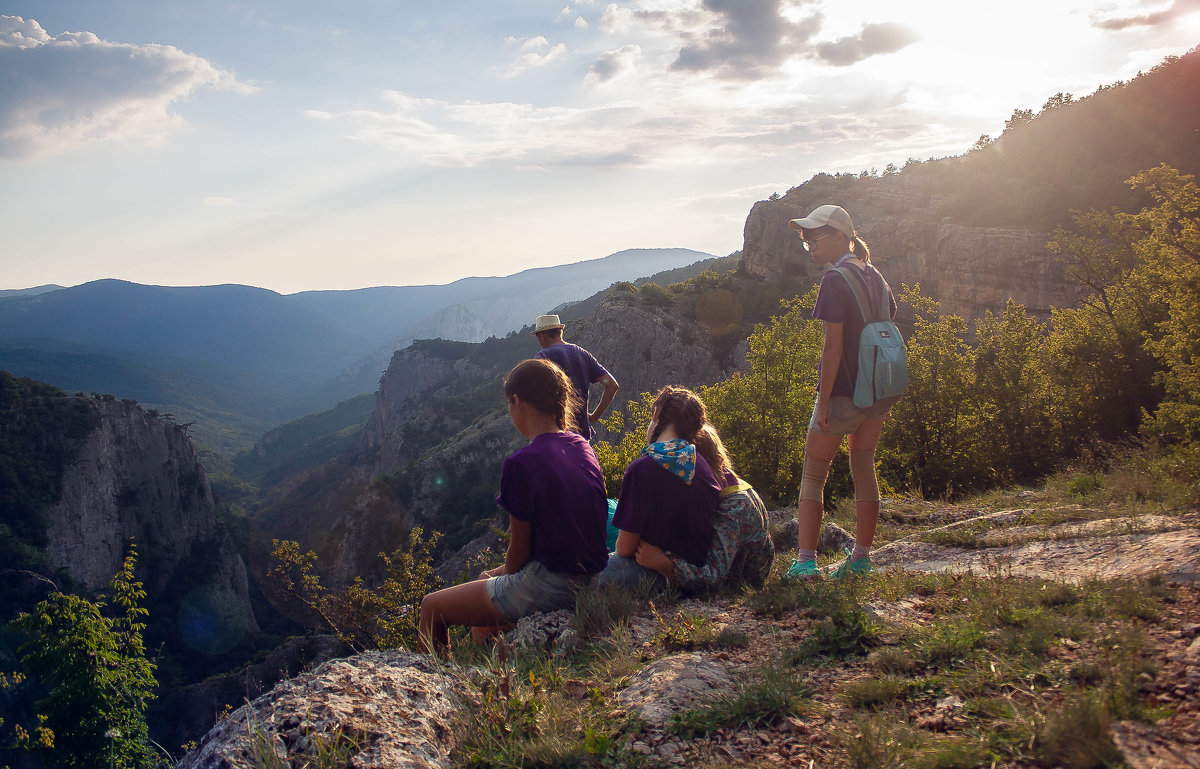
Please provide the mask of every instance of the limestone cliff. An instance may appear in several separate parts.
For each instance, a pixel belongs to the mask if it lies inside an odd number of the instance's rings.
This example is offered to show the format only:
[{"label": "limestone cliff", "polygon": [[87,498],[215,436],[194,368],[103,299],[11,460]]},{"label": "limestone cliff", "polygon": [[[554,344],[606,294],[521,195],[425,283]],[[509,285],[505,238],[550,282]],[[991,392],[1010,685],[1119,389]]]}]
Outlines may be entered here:
[{"label": "limestone cliff", "polygon": [[246,569],[229,535],[216,517],[209,481],[196,450],[184,428],[147,411],[135,403],[93,398],[89,403],[99,416],[95,427],[82,440],[74,457],[64,468],[59,499],[45,509],[47,566],[65,573],[89,589],[103,589],[119,569],[130,540],[136,543],[139,554],[139,575],[151,596],[162,592],[183,568],[204,572],[204,581],[219,592],[236,597],[244,627],[255,628],[254,618],[249,606]]},{"label": "limestone cliff", "polygon": [[[395,352],[380,382],[375,409],[364,430],[360,445],[360,452],[378,456],[377,471],[384,474],[396,472],[403,466],[405,458],[411,455],[409,444],[415,442],[419,447],[428,436],[429,412],[421,405],[433,394],[453,395],[475,386],[489,378],[499,377],[508,370],[504,362],[482,363],[469,357],[470,347],[463,345],[448,345],[449,352],[434,351],[427,346],[414,345]],[[536,344],[531,344],[531,356],[536,350]]]},{"label": "limestone cliff", "polygon": [[776,199],[755,203],[745,223],[743,260],[746,271],[766,278],[802,274],[817,280],[820,272],[788,224],[790,219],[802,217],[821,204],[833,203],[847,208],[871,251],[873,259],[897,292],[902,284],[920,284],[922,293],[941,302],[943,312],[974,320],[988,310],[999,312],[1010,297],[1024,306],[1032,315],[1048,318],[1051,307],[1069,307],[1078,300],[1080,287],[1066,276],[1063,266],[1045,247],[1050,234],[1043,231],[960,225],[943,216],[945,204],[929,181],[900,174],[877,178],[850,178],[818,177]]}]

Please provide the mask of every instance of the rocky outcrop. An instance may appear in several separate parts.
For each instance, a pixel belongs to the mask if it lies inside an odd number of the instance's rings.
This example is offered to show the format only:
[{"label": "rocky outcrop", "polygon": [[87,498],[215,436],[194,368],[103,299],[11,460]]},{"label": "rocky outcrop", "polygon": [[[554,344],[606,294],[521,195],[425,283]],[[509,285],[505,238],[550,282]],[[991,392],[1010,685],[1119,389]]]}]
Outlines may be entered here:
[{"label": "rocky outcrop", "polygon": [[450,767],[449,753],[454,745],[454,718],[467,691],[460,676],[428,657],[397,650],[372,652],[326,662],[312,672],[285,682],[220,721],[204,738],[198,747],[177,764],[178,769],[256,769],[263,766],[289,765],[292,758],[305,757],[315,763],[318,756],[339,752],[351,759],[339,765],[396,769]]},{"label": "rocky outcrop", "polygon": [[[955,571],[1049,578],[1078,584],[1093,579],[1144,578],[1155,574],[1175,582],[1200,583],[1200,513],[1181,517],[1145,516],[1134,519],[1106,519],[1049,526],[1012,526],[993,530],[987,527],[1019,522],[1024,510],[1012,510],[938,527],[917,538],[897,540],[871,553],[876,566],[928,572]],[[968,546],[943,543],[967,540]],[[1089,511],[1078,510],[1074,514],[1083,515]],[[1089,557],[1100,551],[1104,557]]]},{"label": "rocky outcrop", "polygon": [[569,338],[588,349],[619,380],[621,402],[645,392],[655,391],[668,383],[694,388],[714,383],[727,374],[717,363],[707,342],[708,336],[698,325],[686,319],[675,317],[668,312],[643,306],[632,298],[617,295],[601,303],[590,318],[567,330],[573,333]]},{"label": "rocky outcrop", "polygon": [[396,352],[380,381],[375,410],[365,427],[359,447],[360,454],[377,456],[376,471],[383,474],[394,473],[402,467],[404,458],[411,453],[406,447],[410,441],[409,434],[415,433],[423,437],[426,433],[415,420],[420,420],[423,401],[440,389],[460,390],[464,383],[477,384],[498,373],[501,367],[481,365],[469,358],[435,354],[422,348],[410,346]]},{"label": "rocky outcrop", "polygon": [[130,402],[103,399],[91,401],[99,416],[98,425],[86,436],[74,458],[63,471],[60,498],[45,510],[47,564],[92,590],[105,587],[120,568],[131,539],[139,551],[139,575],[151,595],[162,592],[189,560],[200,561],[188,567],[203,570],[204,581],[223,594],[236,596],[246,628],[256,628],[249,604],[246,569],[229,535],[216,517],[209,481],[198,454],[185,429]]},{"label": "rocky outcrop", "polygon": [[445,339],[472,342],[481,342],[497,331],[482,320],[466,306],[459,304],[453,304],[435,311],[421,321],[411,332],[412,339]]},{"label": "rocky outcrop", "polygon": [[161,745],[181,745],[203,737],[222,714],[249,700],[254,700],[268,693],[278,684],[326,661],[347,654],[349,649],[332,635],[293,636],[262,658],[235,671],[210,677],[199,683],[162,692],[150,715],[150,731]]},{"label": "rocky outcrop", "polygon": [[767,278],[801,274],[817,280],[820,272],[788,224],[790,219],[802,217],[818,206],[830,202],[846,207],[871,251],[873,259],[897,292],[902,284],[920,284],[922,293],[942,303],[941,311],[971,320],[982,316],[986,311],[999,312],[1011,297],[1038,318],[1048,318],[1052,307],[1071,307],[1081,298],[1080,287],[1068,278],[1061,262],[1044,247],[1051,236],[1045,232],[970,226],[955,223],[942,216],[942,201],[919,182],[899,176],[843,181],[831,190],[830,185],[811,182],[793,189],[780,198],[754,204],[744,228],[743,264],[749,273]]}]

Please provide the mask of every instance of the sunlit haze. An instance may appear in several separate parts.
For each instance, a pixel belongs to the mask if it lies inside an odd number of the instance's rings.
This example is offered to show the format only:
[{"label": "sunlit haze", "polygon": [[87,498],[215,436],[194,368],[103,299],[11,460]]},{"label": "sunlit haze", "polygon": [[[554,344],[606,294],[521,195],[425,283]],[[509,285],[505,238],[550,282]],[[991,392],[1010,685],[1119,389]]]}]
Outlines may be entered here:
[{"label": "sunlit haze", "polygon": [[0,290],[110,278],[160,285],[251,284],[282,292],[437,283],[596,258],[628,248],[684,247],[721,255],[740,249],[744,219],[755,201],[789,190],[819,171],[857,171],[965,152],[981,134],[998,135],[1015,108],[1036,110],[1058,91],[1082,97],[1200,43],[1200,3],[1196,0],[972,3],[804,0],[684,0],[379,3],[365,2],[150,0],[7,0],[0,10]]}]

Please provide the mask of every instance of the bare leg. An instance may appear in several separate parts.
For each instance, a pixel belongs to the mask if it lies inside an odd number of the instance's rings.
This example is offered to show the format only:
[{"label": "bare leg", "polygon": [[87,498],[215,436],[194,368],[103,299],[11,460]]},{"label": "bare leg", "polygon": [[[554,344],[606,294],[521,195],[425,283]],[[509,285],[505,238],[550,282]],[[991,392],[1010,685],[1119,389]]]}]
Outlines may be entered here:
[{"label": "bare leg", "polygon": [[419,626],[418,650],[439,654],[448,651],[448,627],[452,625],[465,625],[475,627],[501,627],[509,624],[509,620],[494,607],[487,595],[486,580],[475,580],[428,594],[422,599]]},{"label": "bare leg", "polygon": [[471,639],[474,644],[482,644],[501,633],[516,626],[512,624],[506,624],[502,625],[476,626],[471,628]]}]

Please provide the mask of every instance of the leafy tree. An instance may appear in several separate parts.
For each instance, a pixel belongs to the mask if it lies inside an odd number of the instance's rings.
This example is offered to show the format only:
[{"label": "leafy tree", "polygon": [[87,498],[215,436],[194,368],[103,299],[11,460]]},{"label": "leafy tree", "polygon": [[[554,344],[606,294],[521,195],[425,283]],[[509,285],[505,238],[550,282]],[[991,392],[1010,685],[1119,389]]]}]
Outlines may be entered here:
[{"label": "leafy tree", "polygon": [[132,546],[112,584],[115,617],[105,617],[101,610],[107,607],[103,600],[92,602],[75,595],[53,592],[30,613],[23,613],[9,625],[29,637],[20,648],[21,664],[35,693],[37,722],[33,732],[23,728],[16,733],[15,748],[36,753],[51,767],[143,767],[155,760],[148,734],[146,711],[156,692],[155,665],[146,658],[143,637],[147,612],[139,604],[146,597],[141,583],[133,576],[137,553]]},{"label": "leafy tree", "polygon": [[756,325],[748,340],[747,360],[751,371],[735,374],[726,381],[700,390],[711,419],[732,457],[737,471],[766,496],[775,501],[792,500],[798,487],[803,460],[802,453],[816,385],[816,369],[822,345],[822,325],[811,317],[816,295],[815,287],[804,296],[782,302],[780,315],[773,317],[769,323]]},{"label": "leafy tree", "polygon": [[1030,123],[1034,118],[1034,114],[1032,110],[1026,109],[1014,109],[1011,117],[1005,121],[1004,135],[1023,125]]},{"label": "leafy tree", "polygon": [[879,457],[887,476],[896,480],[901,487],[916,488],[928,493],[950,495],[977,486],[987,473],[981,457],[978,439],[981,425],[978,400],[975,396],[975,355],[967,340],[967,325],[961,317],[941,314],[939,303],[920,295],[918,286],[902,288],[900,300],[914,308],[916,316],[913,333],[907,341],[908,382],[905,394],[884,426]]},{"label": "leafy tree", "polygon": [[1024,308],[1009,299],[1000,318],[988,311],[976,324],[974,355],[974,394],[979,412],[981,453],[995,485],[1035,478],[1051,469],[1056,454],[1049,424],[1049,386],[1039,358],[1046,327],[1027,314]]},{"label": "leafy tree", "polygon": [[[1066,387],[1073,386],[1097,397],[1091,409],[1084,403],[1059,416],[1076,417],[1064,421],[1064,435],[1070,435],[1070,427],[1092,420],[1099,437],[1110,439],[1133,432],[1140,423],[1171,441],[1200,441],[1200,347],[1194,330],[1200,318],[1200,194],[1194,178],[1164,164],[1137,174],[1127,181],[1132,188],[1146,191],[1157,205],[1134,214],[1092,211],[1076,215],[1073,230],[1057,230],[1048,247],[1067,261],[1069,271],[1090,291],[1078,310],[1056,312],[1050,345],[1063,355],[1062,361],[1049,360],[1048,371]],[[1065,368],[1066,361],[1082,367],[1080,373]]]},{"label": "leafy tree", "polygon": [[630,399],[622,410],[614,410],[600,422],[606,429],[609,435],[619,436],[616,442],[596,441],[594,447],[604,475],[605,486],[610,496],[616,497],[627,466],[639,457],[645,444],[645,436],[652,414],[652,407],[656,394],[647,392],[641,394],[639,399]]},{"label": "leafy tree", "polygon": [[1059,452],[1069,456],[1090,445],[1119,439],[1136,429],[1140,412],[1136,405],[1145,397],[1144,388],[1149,382],[1122,375],[1127,365],[1116,332],[1108,317],[1085,308],[1054,310],[1050,322],[1052,331],[1044,342],[1042,364],[1050,394],[1048,414]]},{"label": "leafy tree", "polygon": [[648,283],[640,287],[639,292],[640,296],[644,303],[652,307],[659,307],[664,308],[671,307],[675,301],[674,295],[670,289],[661,287],[653,283]]},{"label": "leafy tree", "polygon": [[433,571],[433,554],[439,535],[435,532],[425,539],[421,527],[414,527],[409,533],[408,544],[391,554],[379,553],[384,563],[384,578],[379,586],[370,589],[359,576],[341,592],[330,592],[321,583],[320,578],[313,570],[318,557],[312,550],[301,554],[298,542],[273,540],[273,565],[266,574],[282,592],[306,606],[345,643],[360,651],[401,647],[414,648],[417,638],[420,599],[426,594],[441,587],[441,580]]},{"label": "leafy tree", "polygon": [[1126,218],[1131,226],[1145,236],[1135,245],[1155,288],[1153,297],[1166,308],[1146,346],[1164,367],[1156,379],[1164,387],[1164,397],[1156,410],[1150,426],[1171,439],[1193,443],[1200,442],[1200,334],[1196,333],[1200,326],[1200,190],[1193,175],[1186,175],[1164,164],[1136,175],[1128,181],[1132,187],[1146,190],[1158,205]]}]

